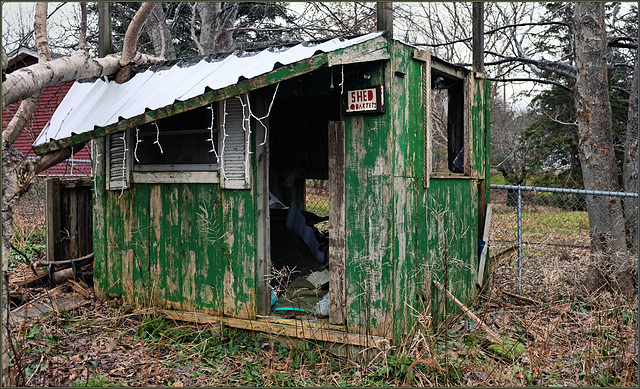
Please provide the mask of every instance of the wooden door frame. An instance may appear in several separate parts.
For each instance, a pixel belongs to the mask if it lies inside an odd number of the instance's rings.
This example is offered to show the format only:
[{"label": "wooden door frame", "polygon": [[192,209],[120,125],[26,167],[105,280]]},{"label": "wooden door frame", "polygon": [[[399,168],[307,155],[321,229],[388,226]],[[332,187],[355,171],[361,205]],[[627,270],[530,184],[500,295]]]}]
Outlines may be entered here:
[{"label": "wooden door frame", "polygon": [[328,174],[329,178],[329,220],[330,224],[329,233],[329,270],[330,274],[329,285],[330,301],[329,320],[331,324],[344,324],[346,316],[346,290],[345,279],[346,257],[345,188],[345,121],[330,121],[328,130],[329,158]]}]

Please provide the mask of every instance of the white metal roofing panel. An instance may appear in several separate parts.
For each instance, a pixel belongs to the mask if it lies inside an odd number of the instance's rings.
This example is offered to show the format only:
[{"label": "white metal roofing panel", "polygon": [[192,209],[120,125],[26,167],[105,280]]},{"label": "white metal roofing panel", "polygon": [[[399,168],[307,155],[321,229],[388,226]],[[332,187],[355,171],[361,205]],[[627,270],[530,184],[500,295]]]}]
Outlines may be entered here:
[{"label": "white metal roofing panel", "polygon": [[178,62],[170,68],[162,69],[150,69],[138,74],[122,85],[106,79],[98,79],[92,82],[75,82],[64,99],[34,143],[34,147],[53,140],[59,140],[90,131],[97,127],[103,127],[118,122],[120,117],[126,119],[142,114],[148,109],[153,110],[173,104],[176,100],[183,101],[204,94],[206,89],[218,90],[237,83],[240,77],[250,79],[273,70],[277,64],[288,65],[310,58],[318,52],[329,52],[364,42],[381,36],[383,32],[377,32],[350,39],[337,38],[321,43],[302,43],[292,47],[272,47],[259,52],[236,52],[222,59],[218,60],[208,57],[192,65]]}]

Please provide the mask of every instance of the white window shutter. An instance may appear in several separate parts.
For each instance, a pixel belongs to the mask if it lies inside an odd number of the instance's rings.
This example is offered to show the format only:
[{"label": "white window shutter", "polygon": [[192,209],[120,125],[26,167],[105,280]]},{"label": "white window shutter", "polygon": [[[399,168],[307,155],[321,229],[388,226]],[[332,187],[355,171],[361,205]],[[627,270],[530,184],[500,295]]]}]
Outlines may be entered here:
[{"label": "white window shutter", "polygon": [[129,132],[126,131],[108,135],[107,138],[106,178],[107,190],[117,190],[128,189],[130,186],[130,178],[131,164],[129,151],[130,147]]},{"label": "white window shutter", "polygon": [[220,123],[220,136],[219,145],[221,149],[219,169],[220,167],[220,180],[222,189],[251,189],[250,170],[251,165],[249,158],[250,120],[246,101],[247,97],[243,96],[230,98],[220,103],[220,107],[219,112],[222,113]]}]

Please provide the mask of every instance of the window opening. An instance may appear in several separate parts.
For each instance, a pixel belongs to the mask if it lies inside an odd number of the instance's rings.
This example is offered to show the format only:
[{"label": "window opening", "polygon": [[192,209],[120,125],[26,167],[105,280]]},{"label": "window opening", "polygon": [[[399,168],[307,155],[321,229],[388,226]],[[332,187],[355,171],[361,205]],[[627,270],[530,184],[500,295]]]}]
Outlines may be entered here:
[{"label": "window opening", "polygon": [[465,132],[464,109],[464,80],[449,76],[436,71],[432,71],[431,78],[431,98],[432,152],[432,172],[464,173],[465,162]]},{"label": "window opening", "polygon": [[136,129],[135,154],[133,170],[142,172],[147,171],[209,171],[217,169],[218,159],[216,151],[218,147],[218,129],[215,108],[204,107],[186,112],[143,125]]},{"label": "window opening", "polygon": [[203,107],[143,125],[136,129],[135,158],[132,170],[141,172],[148,171],[171,171],[180,170],[203,171],[216,170],[218,167],[217,154],[211,150],[217,148],[218,139],[217,135],[218,131],[215,110],[208,107]]}]

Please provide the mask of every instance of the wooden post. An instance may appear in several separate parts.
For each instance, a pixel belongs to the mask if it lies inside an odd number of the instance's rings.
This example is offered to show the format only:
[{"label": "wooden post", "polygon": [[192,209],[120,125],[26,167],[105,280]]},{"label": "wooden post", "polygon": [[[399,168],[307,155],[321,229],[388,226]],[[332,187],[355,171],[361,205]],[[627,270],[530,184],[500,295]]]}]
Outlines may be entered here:
[{"label": "wooden post", "polygon": [[387,30],[389,38],[393,38],[393,2],[377,2],[376,11],[377,9],[377,31]]},{"label": "wooden post", "polygon": [[[258,240],[257,244],[259,285],[258,286],[258,314],[267,315],[271,312],[271,286],[269,282],[271,278],[270,235],[269,194],[269,142],[264,140],[268,133],[268,131],[258,124],[254,130],[257,131],[255,146],[255,150],[257,158],[256,181],[257,211],[257,232]],[[261,115],[267,112],[268,102],[263,98],[259,100],[259,107]],[[265,126],[269,127],[268,118],[265,118]]]},{"label": "wooden post", "polygon": [[473,36],[472,49],[473,53],[472,64],[473,71],[480,73],[484,73],[484,25],[483,21],[484,17],[484,6],[483,2],[473,2],[473,11],[472,15],[473,21],[472,30]]},{"label": "wooden post", "polygon": [[45,215],[46,231],[47,237],[46,241],[47,261],[56,261],[56,248],[60,238],[60,190],[59,178],[48,178],[45,182],[45,189],[46,205]]},{"label": "wooden post", "polygon": [[331,324],[343,324],[345,319],[346,290],[345,281],[346,252],[345,187],[345,141],[344,122],[329,122],[329,220],[330,224],[329,247],[329,267],[330,271],[329,288],[330,298],[329,320]]},{"label": "wooden post", "polygon": [[99,51],[99,57],[104,57],[109,54],[113,54],[113,50],[111,38],[111,2],[98,2],[99,28],[99,35],[98,39]]}]

